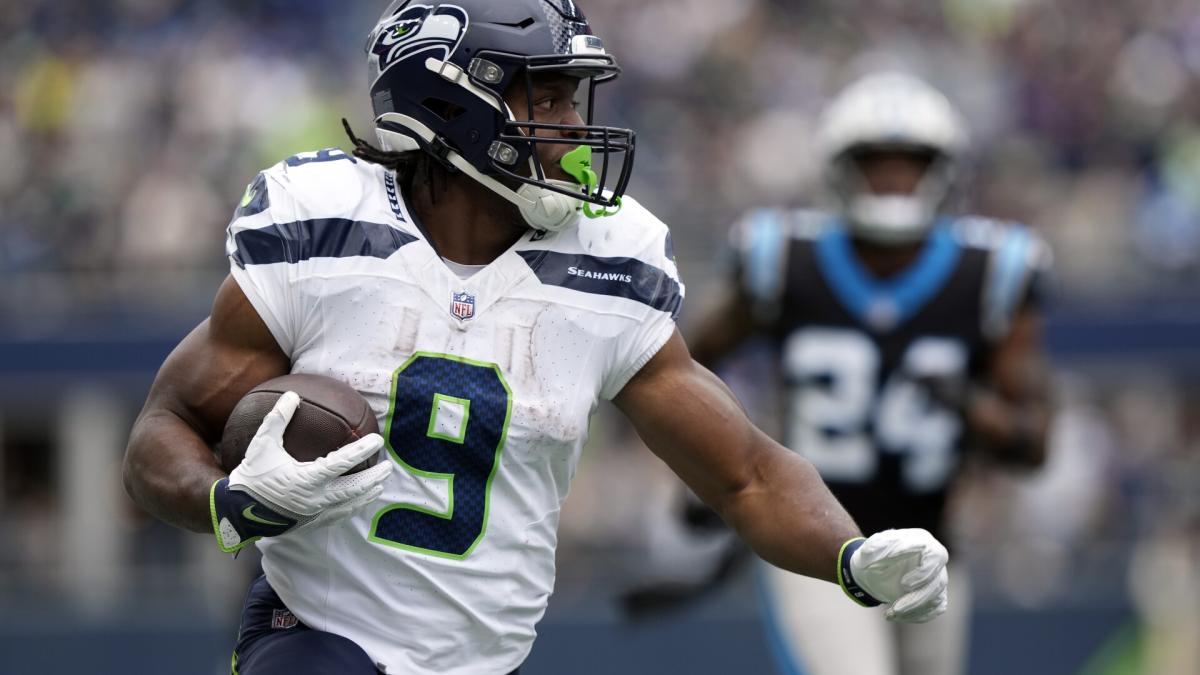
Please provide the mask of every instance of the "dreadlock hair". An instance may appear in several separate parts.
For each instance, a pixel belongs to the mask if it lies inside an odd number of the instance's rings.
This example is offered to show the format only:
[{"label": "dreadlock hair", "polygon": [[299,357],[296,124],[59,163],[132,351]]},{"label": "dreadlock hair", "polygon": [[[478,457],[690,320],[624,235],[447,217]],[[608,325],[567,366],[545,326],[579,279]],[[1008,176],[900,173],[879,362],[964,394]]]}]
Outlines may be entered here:
[{"label": "dreadlock hair", "polygon": [[442,175],[442,191],[446,190],[446,182],[444,177],[445,169],[432,160],[428,153],[418,150],[401,152],[385,151],[356,136],[347,120],[343,117],[342,122],[345,132],[354,146],[352,154],[356,157],[368,162],[380,165],[394,172],[398,183],[411,191],[417,187],[418,175],[423,184],[427,186],[432,200],[436,203],[439,190],[435,189],[435,175]]}]

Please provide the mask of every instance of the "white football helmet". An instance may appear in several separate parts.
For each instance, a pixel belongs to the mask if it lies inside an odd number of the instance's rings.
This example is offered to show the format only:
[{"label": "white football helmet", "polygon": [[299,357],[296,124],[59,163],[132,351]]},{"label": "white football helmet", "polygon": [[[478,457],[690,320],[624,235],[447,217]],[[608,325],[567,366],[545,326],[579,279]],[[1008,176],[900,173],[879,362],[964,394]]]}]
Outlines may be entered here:
[{"label": "white football helmet", "polygon": [[[816,142],[829,187],[854,236],[880,244],[896,244],[918,241],[923,237],[947,202],[959,173],[959,164],[968,144],[964,121],[943,94],[916,77],[898,72],[883,72],[869,75],[848,86],[826,108],[819,123]],[[933,154],[933,160],[912,194],[872,194],[854,159],[856,153],[872,150],[907,150]]]}]

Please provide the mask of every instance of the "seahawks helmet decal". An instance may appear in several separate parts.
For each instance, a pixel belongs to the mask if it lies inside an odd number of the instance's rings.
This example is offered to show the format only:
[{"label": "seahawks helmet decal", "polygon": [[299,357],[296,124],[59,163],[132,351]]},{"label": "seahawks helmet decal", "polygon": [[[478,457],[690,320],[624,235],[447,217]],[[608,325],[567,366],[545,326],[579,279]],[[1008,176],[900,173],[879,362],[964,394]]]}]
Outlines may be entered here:
[{"label": "seahawks helmet decal", "polygon": [[[391,0],[365,43],[376,131],[383,152],[424,152],[451,172],[461,172],[517,207],[526,223],[535,229],[555,231],[571,226],[580,217],[600,217],[615,212],[631,178],[636,136],[632,129],[597,123],[595,113],[596,87],[618,77],[620,69],[573,0]],[[574,80],[587,106],[558,118],[537,119],[532,94],[537,79],[558,75]],[[557,167],[544,166],[538,152],[557,157]],[[570,179],[550,177],[548,169],[564,170]],[[568,146],[566,154],[544,152],[550,146]]]},{"label": "seahawks helmet decal", "polygon": [[434,6],[419,4],[406,7],[377,29],[370,52],[378,57],[378,72],[382,73],[395,63],[420,53],[436,50],[441,51],[436,56],[443,60],[447,59],[457,48],[467,30],[469,21],[467,13],[458,6],[445,4]]}]

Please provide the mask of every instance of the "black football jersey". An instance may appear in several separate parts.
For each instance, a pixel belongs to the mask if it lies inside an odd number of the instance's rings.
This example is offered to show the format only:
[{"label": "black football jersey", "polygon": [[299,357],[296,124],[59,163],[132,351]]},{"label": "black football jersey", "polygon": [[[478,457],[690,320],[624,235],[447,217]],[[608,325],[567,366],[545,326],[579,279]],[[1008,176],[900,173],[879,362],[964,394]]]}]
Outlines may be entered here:
[{"label": "black football jersey", "polygon": [[889,528],[922,527],[940,536],[948,489],[961,463],[964,426],[962,413],[931,394],[932,385],[951,391],[985,379],[993,347],[1006,336],[1017,309],[1035,300],[1038,277],[1049,261],[1046,245],[1023,226],[975,217],[944,218],[933,227],[920,253],[906,269],[888,279],[876,279],[857,257],[847,230],[834,217],[810,211],[763,210],[750,215],[734,232],[739,254],[738,277],[761,331],[778,348],[785,391],[784,443],[810,460],[866,534]]}]

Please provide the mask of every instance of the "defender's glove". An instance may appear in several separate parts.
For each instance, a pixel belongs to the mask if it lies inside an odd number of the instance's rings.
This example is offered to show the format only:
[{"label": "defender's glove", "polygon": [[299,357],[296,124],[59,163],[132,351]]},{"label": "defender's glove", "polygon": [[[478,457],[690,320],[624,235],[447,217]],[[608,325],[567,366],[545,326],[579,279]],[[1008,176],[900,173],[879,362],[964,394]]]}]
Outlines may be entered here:
[{"label": "defender's glove", "polygon": [[947,550],[928,531],[921,529],[902,529],[879,532],[867,539],[859,538],[850,540],[843,545],[838,562],[838,580],[843,589],[850,597],[863,606],[889,605],[885,615],[887,619],[900,622],[921,623],[934,619],[946,610],[948,602]]},{"label": "defender's glove", "polygon": [[314,461],[299,462],[286,452],[282,443],[283,433],[299,403],[299,396],[293,392],[285,392],[266,416],[248,447],[244,459],[229,476],[214,483],[210,492],[210,505],[214,530],[221,550],[231,554],[259,538],[275,536],[316,523],[342,517],[378,497],[392,469],[392,463],[386,460],[352,475],[341,475],[377,453],[383,446],[382,436],[370,434]]}]

